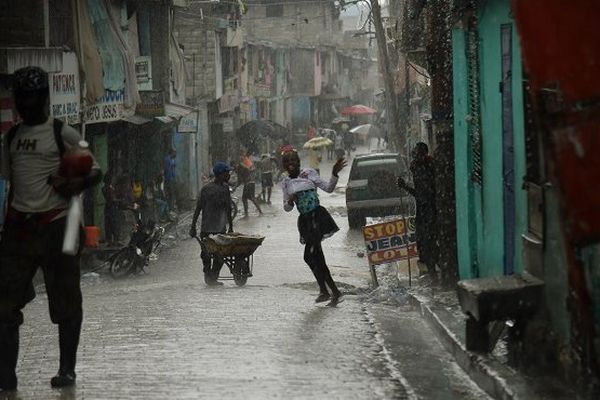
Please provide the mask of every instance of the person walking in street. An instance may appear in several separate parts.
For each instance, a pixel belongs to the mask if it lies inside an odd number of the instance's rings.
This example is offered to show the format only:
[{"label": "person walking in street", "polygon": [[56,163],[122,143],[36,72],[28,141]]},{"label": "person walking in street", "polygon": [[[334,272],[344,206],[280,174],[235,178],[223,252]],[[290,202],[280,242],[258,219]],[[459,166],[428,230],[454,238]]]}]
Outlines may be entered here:
[{"label": "person walking in street", "polygon": [[336,134],[334,142],[334,148],[336,159],[338,159],[343,158],[345,154],[344,145],[344,137],[343,133],[341,131],[337,132],[336,133]]},{"label": "person walking in street", "polygon": [[264,154],[261,159],[259,165],[259,169],[261,173],[261,193],[263,201],[267,203],[267,204],[271,204],[271,199],[273,183],[273,161],[269,154]]},{"label": "person walking in street", "polygon": [[410,194],[415,197],[416,205],[416,219],[415,217],[416,229],[417,245],[419,256],[419,261],[427,266],[428,272],[434,274],[437,255],[436,242],[436,214],[435,197],[436,195],[434,166],[432,157],[428,153],[428,145],[422,142],[418,142],[412,152],[413,159],[410,165],[410,169],[413,180],[413,187],[409,186],[402,177],[398,177],[397,183],[399,188],[405,190]]},{"label": "person walking in street", "polygon": [[243,184],[242,199],[244,210],[244,217],[248,218],[248,201],[252,202],[261,215],[262,211],[256,200],[255,178],[256,168],[250,157],[250,153],[246,153],[241,157],[241,161],[238,165],[237,171],[238,179],[238,185]]},{"label": "person walking in street", "polygon": [[298,220],[298,228],[300,236],[300,242],[305,245],[304,260],[315,276],[320,292],[315,301],[318,303],[330,300],[330,305],[336,305],[340,300],[342,295],[332,277],[324,256],[321,241],[331,236],[339,230],[337,225],[327,210],[320,205],[317,188],[321,189],[328,193],[332,193],[338,183],[338,174],[347,164],[343,158],[337,160],[333,167],[332,176],[328,182],[321,178],[314,169],[308,168],[300,170],[300,159],[295,149],[290,147],[284,150],[283,159],[283,165],[289,176],[282,182],[283,198],[283,209],[288,212],[296,206],[300,214]]},{"label": "person walking in street", "polygon": [[[201,240],[212,234],[225,233],[228,224],[228,232],[233,232],[233,222],[231,204],[231,195],[229,189],[230,170],[232,170],[225,162],[217,161],[213,168],[214,180],[202,187],[198,198],[189,233],[191,237],[197,237],[196,227],[198,218],[202,212],[201,230],[200,235]],[[202,244],[201,257],[203,268],[205,283],[210,286],[223,285],[218,280],[219,274],[224,262],[222,257],[215,255],[211,256],[208,252],[204,244]]]},{"label": "person walking in street", "polygon": [[[62,154],[69,152],[69,159],[79,161],[84,159],[70,150],[79,147],[81,137],[76,130],[60,121],[48,116],[49,86],[47,73],[39,67],[26,67],[15,71],[13,85],[14,102],[22,122],[5,135],[2,151],[1,175],[10,182],[10,191],[6,221],[0,244],[0,391],[8,391],[17,389],[16,369],[19,345],[19,328],[23,321],[22,308],[35,297],[32,281],[37,269],[42,268],[48,298],[50,318],[58,327],[60,357],[58,373],[49,381],[53,387],[73,386],[76,380],[75,367],[83,314],[80,281],[80,254],[68,255],[62,252],[63,238],[65,234],[67,211],[70,199],[101,181],[102,175],[98,165],[93,159],[91,171],[86,175],[59,175],[59,170],[65,159]],[[89,153],[85,153],[85,160],[89,160]],[[70,170],[77,166],[71,163]]]},{"label": "person walking in street", "polygon": [[335,153],[335,147],[334,147],[336,132],[332,129],[328,129],[327,128],[325,137],[330,140],[331,140],[332,144],[328,146],[327,147],[327,160],[333,160]]},{"label": "person walking in street", "polygon": [[164,184],[167,200],[169,207],[169,211],[175,211],[176,207],[176,201],[177,197],[176,190],[176,153],[175,149],[170,149],[164,160]]},{"label": "person walking in street", "polygon": [[346,152],[346,156],[349,158],[351,156],[351,152],[354,151],[354,134],[348,130],[347,129],[344,133],[343,144],[344,142],[344,147]]}]

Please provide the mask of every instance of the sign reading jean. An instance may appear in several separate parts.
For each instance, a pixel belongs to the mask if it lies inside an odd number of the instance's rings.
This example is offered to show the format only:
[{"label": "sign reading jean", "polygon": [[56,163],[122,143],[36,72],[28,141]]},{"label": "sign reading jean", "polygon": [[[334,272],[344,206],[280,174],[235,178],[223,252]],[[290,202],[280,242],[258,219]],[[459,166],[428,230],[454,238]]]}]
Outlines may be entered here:
[{"label": "sign reading jean", "polygon": [[416,245],[415,222],[414,216],[400,219],[369,225],[362,228],[364,238],[367,250],[367,255],[370,265],[377,265],[410,258],[415,258],[418,254]]}]

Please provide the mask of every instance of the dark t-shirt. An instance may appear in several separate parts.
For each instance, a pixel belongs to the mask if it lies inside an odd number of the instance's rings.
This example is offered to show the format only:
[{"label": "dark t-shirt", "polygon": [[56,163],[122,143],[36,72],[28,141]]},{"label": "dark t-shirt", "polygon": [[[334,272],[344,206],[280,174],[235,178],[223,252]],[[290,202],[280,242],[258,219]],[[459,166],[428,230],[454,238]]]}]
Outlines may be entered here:
[{"label": "dark t-shirt", "polygon": [[255,183],[255,169],[251,169],[241,166],[237,169],[238,178],[240,182],[240,183],[246,185],[251,183]]},{"label": "dark t-shirt", "polygon": [[211,182],[204,186],[201,190],[198,205],[202,212],[201,233],[226,233],[228,221],[228,216],[231,211],[231,198],[228,186],[218,184]]}]

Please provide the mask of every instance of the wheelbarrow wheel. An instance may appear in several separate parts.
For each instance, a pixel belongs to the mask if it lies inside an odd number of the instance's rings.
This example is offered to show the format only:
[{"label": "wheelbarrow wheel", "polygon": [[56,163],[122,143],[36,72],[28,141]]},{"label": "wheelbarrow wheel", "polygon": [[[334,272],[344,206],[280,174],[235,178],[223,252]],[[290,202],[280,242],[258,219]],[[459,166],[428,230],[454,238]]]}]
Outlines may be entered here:
[{"label": "wheelbarrow wheel", "polygon": [[248,277],[243,275],[234,275],[233,278],[236,285],[241,287],[245,285]]},{"label": "wheelbarrow wheel", "polygon": [[233,279],[237,286],[243,286],[246,284],[249,273],[249,261],[248,257],[235,256],[234,267],[232,271]]}]

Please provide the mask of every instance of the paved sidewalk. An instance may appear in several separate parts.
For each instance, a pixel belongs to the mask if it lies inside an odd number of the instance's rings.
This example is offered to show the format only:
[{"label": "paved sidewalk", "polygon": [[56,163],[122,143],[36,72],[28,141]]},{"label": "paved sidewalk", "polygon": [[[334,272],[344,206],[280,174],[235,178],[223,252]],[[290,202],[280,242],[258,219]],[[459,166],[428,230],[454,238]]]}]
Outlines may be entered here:
[{"label": "paved sidewalk", "polygon": [[[510,367],[507,360],[506,340],[501,338],[493,352],[489,354],[475,353],[466,349],[466,316],[462,313],[455,290],[443,290],[437,287],[433,287],[428,284],[421,285],[417,282],[415,286],[409,293],[411,301],[438,337],[446,350],[453,355],[457,363],[469,376],[476,383],[491,396],[498,399],[574,399],[579,398],[575,390],[557,378],[546,375],[527,375],[523,372]],[[427,282],[427,278],[420,281]]]}]

